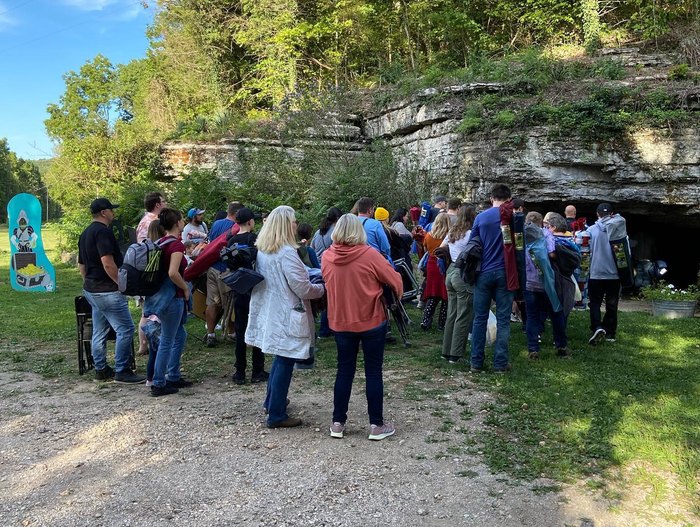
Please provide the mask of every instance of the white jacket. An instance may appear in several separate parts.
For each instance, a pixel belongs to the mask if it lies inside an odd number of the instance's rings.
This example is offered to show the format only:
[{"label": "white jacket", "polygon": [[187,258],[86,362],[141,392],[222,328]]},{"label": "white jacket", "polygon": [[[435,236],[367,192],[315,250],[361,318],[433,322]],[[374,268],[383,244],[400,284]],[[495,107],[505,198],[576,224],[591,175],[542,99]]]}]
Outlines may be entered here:
[{"label": "white jacket", "polygon": [[306,268],[293,247],[285,246],[278,253],[268,254],[261,251],[257,252],[256,270],[266,278],[252,290],[248,325],[245,336],[245,343],[258,347],[265,353],[298,359],[307,359],[310,355],[310,349],[314,342],[314,321],[309,300],[319,298],[324,294],[324,285],[311,283]]}]

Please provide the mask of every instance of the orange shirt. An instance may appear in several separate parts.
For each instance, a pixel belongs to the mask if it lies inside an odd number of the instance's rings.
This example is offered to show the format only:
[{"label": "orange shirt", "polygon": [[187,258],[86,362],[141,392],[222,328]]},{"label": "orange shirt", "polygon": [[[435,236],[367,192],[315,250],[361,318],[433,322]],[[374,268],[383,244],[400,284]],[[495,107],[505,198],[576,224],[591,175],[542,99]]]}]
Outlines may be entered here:
[{"label": "orange shirt", "polygon": [[390,286],[400,298],[403,293],[402,277],[377,250],[367,245],[350,246],[334,244],[323,253],[322,272],[326,287],[328,302],[328,313],[329,326],[333,331],[346,332],[361,332],[373,329],[381,325],[386,319],[386,312],[382,299],[384,284]]},{"label": "orange shirt", "polygon": [[442,239],[437,239],[433,237],[431,233],[427,233],[425,237],[423,242],[423,246],[426,252],[427,252],[432,256],[434,256],[435,249],[439,248],[442,242]]}]

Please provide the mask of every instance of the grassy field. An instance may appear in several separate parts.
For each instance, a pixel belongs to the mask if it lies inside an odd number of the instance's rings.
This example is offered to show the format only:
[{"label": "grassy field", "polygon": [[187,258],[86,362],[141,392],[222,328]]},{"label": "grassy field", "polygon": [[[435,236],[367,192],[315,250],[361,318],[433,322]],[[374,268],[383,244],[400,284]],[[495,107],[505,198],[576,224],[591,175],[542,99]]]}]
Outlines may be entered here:
[{"label": "grassy field", "polygon": [[[598,348],[588,347],[588,313],[573,312],[568,331],[575,356],[570,360],[557,359],[546,332],[540,361],[528,362],[524,337],[519,324],[512,324],[511,353],[513,372],[504,376],[468,373],[468,364],[449,365],[440,359],[440,332],[413,330],[412,348],[388,347],[384,368],[401,373],[402,381],[388,396],[428,402],[440,413],[439,401],[455,390],[472,383],[495,394],[495,400],[482,408],[488,426],[477,440],[466,437],[460,445],[446,445],[447,452],[481,451],[493,469],[521,478],[530,479],[544,475],[563,482],[584,481],[614,500],[617,487],[640,483],[651,489],[646,499],[653,504],[679,492],[696,514],[700,514],[699,487],[700,467],[700,319],[661,320],[644,313],[621,313],[618,341]],[[57,291],[52,294],[30,294],[14,292],[8,287],[9,257],[6,231],[0,231],[0,369],[33,372],[50,377],[77,378],[76,327],[72,299],[80,292],[81,282],[76,268],[57,264]],[[209,350],[195,337],[204,334],[203,322],[195,319],[187,323],[190,336],[183,362],[188,376],[196,380],[227,377],[231,373],[233,358],[232,345]],[[312,382],[332,388],[335,363],[333,340],[320,340],[319,360]],[[471,415],[445,415],[443,427],[446,431]],[[47,246],[56,238],[50,226],[46,233]],[[419,320],[419,311],[409,307],[412,320]],[[431,441],[440,441],[439,436],[431,436]],[[139,357],[139,369],[145,366]]]}]

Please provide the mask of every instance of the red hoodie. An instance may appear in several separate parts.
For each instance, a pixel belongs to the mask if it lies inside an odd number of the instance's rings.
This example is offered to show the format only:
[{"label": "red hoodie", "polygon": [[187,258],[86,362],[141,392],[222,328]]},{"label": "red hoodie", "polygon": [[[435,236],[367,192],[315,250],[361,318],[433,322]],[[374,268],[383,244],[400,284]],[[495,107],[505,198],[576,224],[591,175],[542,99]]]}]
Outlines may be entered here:
[{"label": "red hoodie", "polygon": [[323,253],[322,272],[326,287],[328,302],[328,313],[329,326],[333,331],[346,332],[364,332],[380,326],[386,319],[386,311],[382,301],[383,285],[388,285],[401,297],[403,288],[401,276],[377,250],[367,245],[350,246],[334,244]]}]

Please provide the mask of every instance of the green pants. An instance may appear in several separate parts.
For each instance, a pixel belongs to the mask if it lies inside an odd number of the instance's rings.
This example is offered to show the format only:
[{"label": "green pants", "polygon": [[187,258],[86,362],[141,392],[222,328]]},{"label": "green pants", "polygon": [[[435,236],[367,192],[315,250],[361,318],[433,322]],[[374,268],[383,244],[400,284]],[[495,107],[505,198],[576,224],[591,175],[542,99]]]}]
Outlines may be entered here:
[{"label": "green pants", "polygon": [[460,276],[460,271],[455,265],[451,265],[448,269],[446,277],[446,286],[448,297],[448,310],[443,339],[442,355],[447,358],[457,359],[464,356],[473,320],[473,292],[472,287],[465,283]]}]

